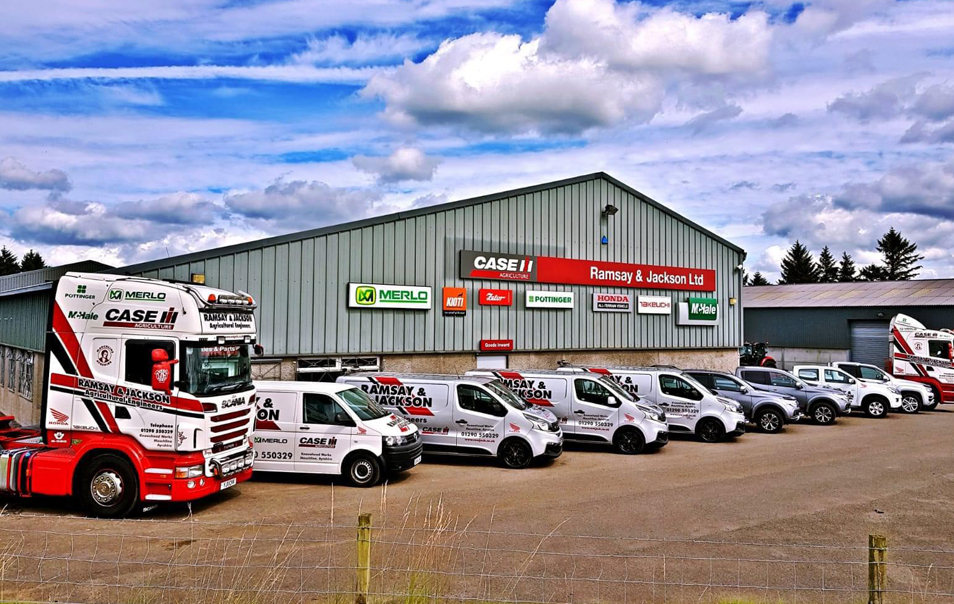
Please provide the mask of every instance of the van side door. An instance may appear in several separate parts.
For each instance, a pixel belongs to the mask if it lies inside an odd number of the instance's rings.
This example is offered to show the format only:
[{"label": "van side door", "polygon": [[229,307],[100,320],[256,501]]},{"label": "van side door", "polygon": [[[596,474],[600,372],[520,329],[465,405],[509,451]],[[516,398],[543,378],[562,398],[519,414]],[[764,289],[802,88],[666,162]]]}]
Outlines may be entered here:
[{"label": "van side door", "polygon": [[458,384],[456,388],[457,402],[454,409],[453,426],[451,430],[456,433],[456,447],[464,451],[479,449],[496,455],[498,445],[506,433],[506,417],[509,412],[507,408],[484,389],[474,385]]},{"label": "van side door", "polygon": [[616,399],[609,390],[593,379],[582,377],[574,378],[572,404],[572,412],[567,423],[568,432],[589,440],[597,439],[607,441],[611,441],[614,428],[619,422],[619,407],[622,401]]},{"label": "van side door", "polygon": [[700,413],[704,394],[698,390],[686,380],[679,376],[667,374],[659,374],[658,378],[660,390],[659,395],[660,405],[666,413],[668,419],[673,419],[678,424],[691,428]]},{"label": "van side door", "polygon": [[854,393],[859,404],[861,399],[857,396],[857,379],[853,385],[850,377],[838,370],[834,369],[824,369],[824,376],[826,385],[846,393]]},{"label": "van side door", "polygon": [[302,394],[296,443],[295,466],[296,471],[322,474],[339,473],[342,460],[350,449],[352,434],[355,428],[355,422],[338,401],[329,395],[306,392]]},{"label": "van side door", "polygon": [[300,393],[296,392],[274,391],[258,388],[256,400],[254,439],[255,469],[266,471],[294,471],[294,462],[295,446],[297,439],[297,430],[296,415]]}]

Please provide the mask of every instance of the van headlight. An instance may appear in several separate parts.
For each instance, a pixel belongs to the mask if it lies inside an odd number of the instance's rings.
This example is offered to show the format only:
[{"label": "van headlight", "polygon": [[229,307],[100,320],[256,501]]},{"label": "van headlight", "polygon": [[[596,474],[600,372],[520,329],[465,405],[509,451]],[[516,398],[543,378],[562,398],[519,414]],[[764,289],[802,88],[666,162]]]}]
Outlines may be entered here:
[{"label": "van headlight", "polygon": [[384,436],[384,442],[386,446],[392,447],[404,445],[407,442],[405,436]]},{"label": "van headlight", "polygon": [[531,422],[533,424],[534,428],[543,431],[548,431],[549,427],[547,422],[541,418],[536,417],[525,413],[523,414],[524,418]]},{"label": "van headlight", "polygon": [[891,392],[896,395],[900,395],[901,393],[900,389],[896,387],[892,386],[889,386],[888,389]]},{"label": "van headlight", "polygon": [[736,413],[743,413],[743,409],[740,403],[735,402],[723,401],[724,406],[730,411]]}]

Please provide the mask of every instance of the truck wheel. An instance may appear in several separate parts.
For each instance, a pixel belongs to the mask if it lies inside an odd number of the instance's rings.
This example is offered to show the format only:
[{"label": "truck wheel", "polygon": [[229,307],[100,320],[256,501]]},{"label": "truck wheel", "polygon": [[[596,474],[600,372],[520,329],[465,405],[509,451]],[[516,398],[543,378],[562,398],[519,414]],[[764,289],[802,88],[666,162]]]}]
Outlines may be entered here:
[{"label": "truck wheel", "polygon": [[645,440],[642,434],[638,429],[632,428],[622,428],[614,435],[613,443],[618,453],[630,455],[641,453],[645,445]]},{"label": "truck wheel", "polygon": [[837,415],[835,407],[831,404],[826,402],[815,404],[811,411],[811,416],[815,423],[822,425],[829,425],[834,423]]},{"label": "truck wheel", "polygon": [[784,425],[784,420],[780,413],[773,409],[766,409],[758,413],[756,419],[756,424],[761,431],[772,434],[780,432]]},{"label": "truck wheel", "polygon": [[81,472],[77,486],[77,494],[83,506],[91,516],[107,518],[120,518],[129,514],[139,499],[139,484],[135,469],[125,458],[114,454],[102,454],[85,464]]},{"label": "truck wheel", "polygon": [[921,405],[921,400],[919,396],[911,393],[906,393],[902,395],[901,407],[904,413],[910,414],[914,414],[919,412]]},{"label": "truck wheel", "polygon": [[926,410],[934,410],[941,401],[941,392],[937,388],[932,386],[932,390],[934,394],[934,400],[933,404],[923,404],[922,408]]},{"label": "truck wheel", "polygon": [[376,459],[370,455],[361,453],[352,456],[349,460],[346,466],[346,471],[349,482],[356,487],[371,487],[378,483],[381,477],[381,469]]},{"label": "truck wheel", "polygon": [[515,469],[521,469],[529,466],[533,458],[532,450],[529,444],[518,438],[511,438],[503,443],[500,448],[498,455],[503,464],[508,468]]},{"label": "truck wheel", "polygon": [[714,443],[722,441],[725,436],[726,431],[721,421],[713,418],[705,418],[700,420],[696,428],[696,433],[703,442]]},{"label": "truck wheel", "polygon": [[884,418],[887,414],[888,406],[885,400],[879,397],[871,397],[864,402],[864,411],[867,416],[873,418]]}]

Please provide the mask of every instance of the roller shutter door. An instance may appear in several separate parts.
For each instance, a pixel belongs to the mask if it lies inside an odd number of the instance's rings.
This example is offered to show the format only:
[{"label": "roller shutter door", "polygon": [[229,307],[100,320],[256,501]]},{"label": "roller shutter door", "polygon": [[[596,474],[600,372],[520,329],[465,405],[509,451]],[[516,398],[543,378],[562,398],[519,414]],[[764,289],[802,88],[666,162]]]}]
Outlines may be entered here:
[{"label": "roller shutter door", "polygon": [[883,368],[889,352],[889,321],[853,321],[850,325],[851,350],[850,361],[870,364]]}]

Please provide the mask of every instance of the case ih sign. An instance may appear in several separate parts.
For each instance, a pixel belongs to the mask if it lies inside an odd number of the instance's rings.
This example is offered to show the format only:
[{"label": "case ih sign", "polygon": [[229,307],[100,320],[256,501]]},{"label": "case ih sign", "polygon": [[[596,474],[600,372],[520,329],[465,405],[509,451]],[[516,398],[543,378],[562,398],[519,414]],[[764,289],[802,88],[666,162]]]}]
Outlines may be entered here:
[{"label": "case ih sign", "polygon": [[710,269],[699,269],[585,260],[537,256],[531,256],[461,250],[460,255],[460,277],[466,279],[478,279],[545,283],[700,291],[715,291],[715,271]]}]

